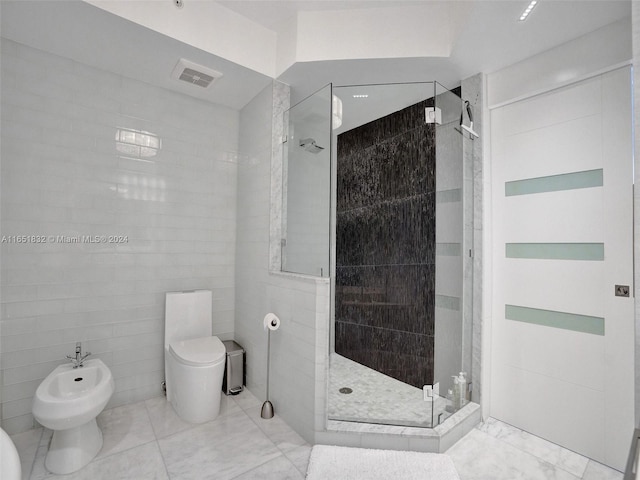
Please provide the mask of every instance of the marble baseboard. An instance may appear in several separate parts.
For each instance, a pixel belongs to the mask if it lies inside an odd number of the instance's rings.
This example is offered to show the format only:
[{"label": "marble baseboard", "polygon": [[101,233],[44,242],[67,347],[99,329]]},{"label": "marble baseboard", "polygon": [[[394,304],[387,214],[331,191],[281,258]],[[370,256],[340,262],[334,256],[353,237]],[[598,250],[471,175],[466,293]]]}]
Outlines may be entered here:
[{"label": "marble baseboard", "polygon": [[328,420],[326,431],[316,432],[315,443],[369,448],[379,448],[397,450],[405,450],[440,453],[444,452],[471,431],[481,422],[480,406],[472,402],[450,416],[441,424],[434,428],[415,427],[339,420]]}]

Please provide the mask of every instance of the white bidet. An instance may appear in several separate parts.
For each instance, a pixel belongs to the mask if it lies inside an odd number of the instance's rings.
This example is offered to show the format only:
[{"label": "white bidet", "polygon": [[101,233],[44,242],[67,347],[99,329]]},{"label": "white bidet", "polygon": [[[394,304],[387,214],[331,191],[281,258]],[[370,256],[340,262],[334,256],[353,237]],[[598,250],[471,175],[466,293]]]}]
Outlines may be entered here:
[{"label": "white bidet", "polygon": [[45,462],[46,469],[56,474],[67,474],[78,470],[89,463],[102,448],[102,435],[95,418],[104,408],[114,392],[114,380],[108,367],[100,359],[93,359],[84,362],[83,366],[75,368],[73,364],[60,365],[44,379],[37,389],[34,399],[32,411],[35,418],[40,424],[54,431],[49,450]]},{"label": "white bidet", "polygon": [[0,428],[0,479],[5,480],[21,480],[21,462],[16,448],[13,442],[6,432]]}]

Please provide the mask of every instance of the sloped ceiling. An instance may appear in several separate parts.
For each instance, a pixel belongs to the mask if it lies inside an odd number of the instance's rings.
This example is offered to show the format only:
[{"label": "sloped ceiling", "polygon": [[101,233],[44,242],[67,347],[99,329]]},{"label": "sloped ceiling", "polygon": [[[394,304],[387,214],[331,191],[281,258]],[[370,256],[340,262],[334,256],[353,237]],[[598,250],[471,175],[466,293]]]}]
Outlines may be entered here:
[{"label": "sloped ceiling", "polygon": [[[0,0],[0,32],[2,37],[101,69],[238,110],[271,82],[271,78],[239,64],[152,30],[81,1]],[[172,71],[181,57],[222,73],[222,77],[208,90],[171,79]]]}]

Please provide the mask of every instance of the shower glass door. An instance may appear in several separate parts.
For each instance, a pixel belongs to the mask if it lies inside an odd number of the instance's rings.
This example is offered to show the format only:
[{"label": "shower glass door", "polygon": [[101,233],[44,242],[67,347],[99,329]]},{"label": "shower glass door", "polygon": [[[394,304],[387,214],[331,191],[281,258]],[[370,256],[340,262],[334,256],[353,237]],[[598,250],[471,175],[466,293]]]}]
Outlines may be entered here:
[{"label": "shower glass door", "polygon": [[329,419],[398,425],[433,426],[437,421],[434,417],[432,398],[425,402],[423,387],[434,383],[435,227],[435,173],[436,167],[435,124],[426,122],[426,107],[434,107],[434,83],[423,83],[334,87],[333,94],[342,102],[342,124],[333,131],[335,142],[335,306],[334,339],[330,358]]},{"label": "shower glass door", "polygon": [[[466,404],[470,392],[472,321],[472,278],[473,260],[470,254],[473,243],[473,162],[464,163],[463,146],[471,148],[471,141],[467,133],[461,127],[461,118],[464,125],[470,125],[466,114],[462,117],[462,101],[459,95],[436,83],[435,106],[439,117],[435,128],[436,162],[436,185],[435,204],[436,220],[435,257],[436,271],[435,275],[434,380],[438,385],[441,397],[437,400],[436,409],[443,419]],[[455,383],[461,372],[466,381],[458,388]]]},{"label": "shower glass door", "polygon": [[333,96],[340,100],[342,117],[340,126],[333,129],[335,232],[334,278],[335,282],[328,407],[329,419],[406,426],[433,427],[441,423],[461,405],[445,397],[452,384],[452,376],[463,370],[470,355],[470,330],[464,327],[465,292],[472,292],[464,283],[464,276],[466,243],[463,214],[465,197],[462,147],[463,137],[459,130],[461,97],[433,82],[333,87]]}]

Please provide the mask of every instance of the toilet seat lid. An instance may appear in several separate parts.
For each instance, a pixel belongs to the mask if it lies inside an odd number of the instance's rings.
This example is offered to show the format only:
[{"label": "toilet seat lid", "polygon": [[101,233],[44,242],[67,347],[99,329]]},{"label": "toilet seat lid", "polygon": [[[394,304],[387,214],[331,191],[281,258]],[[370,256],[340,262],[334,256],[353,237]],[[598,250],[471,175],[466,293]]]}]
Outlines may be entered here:
[{"label": "toilet seat lid", "polygon": [[226,353],[226,348],[217,336],[209,336],[170,343],[169,350],[180,360],[187,364],[196,365],[205,365],[215,363],[223,359]]}]

